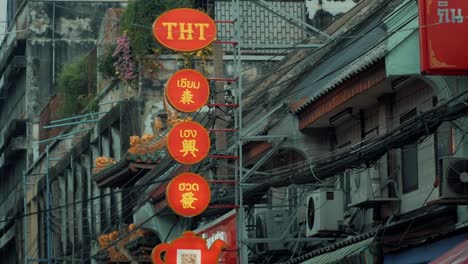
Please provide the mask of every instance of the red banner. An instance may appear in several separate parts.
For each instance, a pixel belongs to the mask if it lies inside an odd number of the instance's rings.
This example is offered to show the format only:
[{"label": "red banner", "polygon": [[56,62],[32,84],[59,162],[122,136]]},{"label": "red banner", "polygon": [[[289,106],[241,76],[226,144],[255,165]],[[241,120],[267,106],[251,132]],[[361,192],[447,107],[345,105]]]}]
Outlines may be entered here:
[{"label": "red banner", "polygon": [[189,69],[184,69],[175,73],[168,81],[165,94],[170,104],[176,109],[182,112],[194,112],[198,110],[206,104],[209,98],[210,87],[207,80],[200,72]]},{"label": "red banner", "polygon": [[468,1],[464,0],[419,0],[420,34],[421,71],[426,74],[441,75],[468,75],[468,55],[464,55],[468,46]]},{"label": "red banner", "polygon": [[210,145],[211,143],[209,135],[206,129],[199,123],[191,121],[185,121],[176,125],[169,131],[167,139],[167,149],[172,158],[182,164],[188,165],[197,163],[203,160],[207,156],[210,149]]},{"label": "red banner", "polygon": [[211,198],[211,193],[210,188],[206,180],[198,174],[185,172],[172,179],[168,185],[166,191],[166,199],[170,208],[179,215],[186,217],[190,217],[198,215],[204,211],[209,205]]},{"label": "red banner", "polygon": [[212,222],[207,225],[202,227],[195,231],[199,235],[207,241],[207,246],[211,246],[217,239],[223,240],[227,245],[226,249],[222,252],[219,263],[224,264],[236,264],[237,262],[236,226],[236,222],[235,211],[231,211],[218,219]]},{"label": "red banner", "polygon": [[153,35],[161,44],[168,48],[173,50],[186,52],[199,50],[209,45],[216,37],[217,28],[213,19],[205,13],[194,9],[184,8],[178,8],[165,12],[156,19],[153,25]]}]

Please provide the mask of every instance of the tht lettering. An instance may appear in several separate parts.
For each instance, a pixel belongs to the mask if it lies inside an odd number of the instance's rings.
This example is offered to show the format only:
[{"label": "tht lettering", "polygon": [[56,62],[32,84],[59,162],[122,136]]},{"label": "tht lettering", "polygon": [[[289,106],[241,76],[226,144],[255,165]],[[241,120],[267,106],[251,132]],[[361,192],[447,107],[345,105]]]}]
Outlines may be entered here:
[{"label": "tht lettering", "polygon": [[174,33],[178,40],[193,40],[193,36],[198,36],[198,40],[206,40],[205,32],[208,27],[209,29],[209,23],[188,23],[178,22],[180,23],[174,22],[162,22],[163,27],[167,28],[167,40],[174,40]]}]

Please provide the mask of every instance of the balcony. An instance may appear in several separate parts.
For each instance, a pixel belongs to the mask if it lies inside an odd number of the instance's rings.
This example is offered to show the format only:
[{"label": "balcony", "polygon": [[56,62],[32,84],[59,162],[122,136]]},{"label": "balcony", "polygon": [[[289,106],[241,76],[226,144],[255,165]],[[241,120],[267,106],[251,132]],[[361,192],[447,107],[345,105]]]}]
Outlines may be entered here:
[{"label": "balcony", "polygon": [[7,67],[5,67],[4,76],[5,80],[7,80],[7,81],[12,79],[19,73],[21,69],[26,67],[26,61],[25,56],[14,56]]},{"label": "balcony", "polygon": [[[21,36],[17,35],[11,40],[4,41],[4,45],[0,46],[3,51],[0,55],[0,76],[4,74],[4,73],[11,63],[18,65],[23,64],[25,68],[25,61],[24,56],[26,48],[26,43],[25,38],[18,38]],[[16,57],[24,57],[22,58],[15,58]]]},{"label": "balcony", "polygon": [[5,158],[8,160],[12,160],[22,154],[26,151],[26,138],[24,137],[17,137],[11,139],[5,149]]},{"label": "balcony", "polygon": [[26,119],[12,119],[6,127],[3,138],[3,144],[0,148],[0,153],[2,153],[4,158],[4,165],[8,164],[12,160],[18,156],[26,151]]}]

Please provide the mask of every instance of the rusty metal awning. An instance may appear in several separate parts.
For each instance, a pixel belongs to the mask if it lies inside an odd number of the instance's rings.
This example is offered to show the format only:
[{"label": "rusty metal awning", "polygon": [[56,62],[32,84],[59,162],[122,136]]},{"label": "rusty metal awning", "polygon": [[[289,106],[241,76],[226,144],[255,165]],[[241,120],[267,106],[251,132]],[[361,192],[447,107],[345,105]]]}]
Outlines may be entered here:
[{"label": "rusty metal awning", "polygon": [[468,239],[466,239],[466,240],[436,259],[430,262],[429,264],[468,264]]}]

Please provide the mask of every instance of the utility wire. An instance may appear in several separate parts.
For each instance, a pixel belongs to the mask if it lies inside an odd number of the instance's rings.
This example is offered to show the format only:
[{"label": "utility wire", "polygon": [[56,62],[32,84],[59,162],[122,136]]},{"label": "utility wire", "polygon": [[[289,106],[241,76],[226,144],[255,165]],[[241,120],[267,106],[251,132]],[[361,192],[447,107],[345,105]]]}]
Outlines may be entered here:
[{"label": "utility wire", "polygon": [[[350,66],[349,63],[357,59],[363,55],[359,54],[347,61],[342,63],[342,65],[317,79],[311,82],[307,83],[303,83],[301,87],[297,87],[291,91],[286,93],[281,93],[281,97],[272,99],[267,103],[276,103],[283,100],[287,97],[294,95],[306,89],[328,77],[336,72]],[[253,94],[249,95],[243,98],[245,98],[264,95],[266,93],[271,93],[270,89],[281,85],[294,80],[310,70],[309,68],[305,68],[305,69],[294,75],[280,82],[273,85],[269,86],[269,89]],[[379,42],[371,45],[370,44],[368,49],[362,54],[364,54],[375,48],[378,45],[382,43],[390,37],[394,33],[386,35],[383,39],[375,40]],[[262,105],[257,103],[252,106],[245,108],[245,111],[249,111],[262,106]],[[316,63],[320,63],[327,60],[332,56],[336,54],[334,52],[333,54],[322,59]],[[408,19],[405,25],[410,22],[413,18]],[[348,44],[346,47],[354,43],[354,42]],[[403,27],[404,25],[400,26]]]}]

